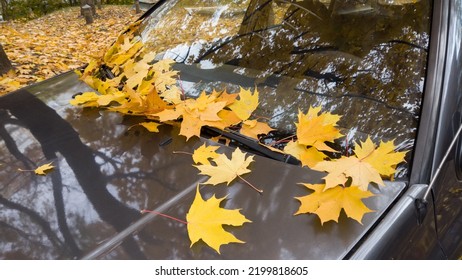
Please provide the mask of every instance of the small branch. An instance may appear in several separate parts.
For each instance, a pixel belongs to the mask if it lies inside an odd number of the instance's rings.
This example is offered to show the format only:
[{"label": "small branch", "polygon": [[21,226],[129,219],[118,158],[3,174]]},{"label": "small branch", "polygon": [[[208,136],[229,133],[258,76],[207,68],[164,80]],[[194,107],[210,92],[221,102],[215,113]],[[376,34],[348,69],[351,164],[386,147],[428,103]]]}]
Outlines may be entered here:
[{"label": "small branch", "polygon": [[249,186],[256,191],[261,195],[263,192],[264,191],[257,188],[252,184],[248,181],[239,175],[236,175],[242,180]]},{"label": "small branch", "polygon": [[184,224],[188,224],[188,222],[182,220],[165,214],[152,210],[148,210],[144,209],[139,212],[142,214],[149,213],[153,213],[163,217],[168,218],[173,220]]}]

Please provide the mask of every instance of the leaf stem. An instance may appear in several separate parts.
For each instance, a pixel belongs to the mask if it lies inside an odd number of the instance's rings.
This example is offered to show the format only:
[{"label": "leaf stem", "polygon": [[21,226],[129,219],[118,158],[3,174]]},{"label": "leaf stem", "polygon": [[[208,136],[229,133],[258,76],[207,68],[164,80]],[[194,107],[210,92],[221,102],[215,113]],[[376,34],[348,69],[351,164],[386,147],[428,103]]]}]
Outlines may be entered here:
[{"label": "leaf stem", "polygon": [[263,119],[268,121],[272,119],[271,118],[262,116],[255,116],[257,120],[259,119]]},{"label": "leaf stem", "polygon": [[292,138],[292,139],[297,135],[293,134],[295,135],[291,135],[278,140],[279,141],[275,141],[273,145],[273,146],[282,142],[286,142],[288,140]]},{"label": "leaf stem", "polygon": [[183,86],[182,81],[180,75],[178,75],[178,77],[177,81],[178,81],[181,92],[181,100],[185,100],[186,98],[185,92]]},{"label": "leaf stem", "polygon": [[191,155],[192,157],[193,153],[182,151],[173,151],[174,154],[184,154]]},{"label": "leaf stem", "polygon": [[188,224],[189,223],[185,221],[168,215],[163,213],[152,210],[148,210],[144,209],[140,211],[141,214],[148,213],[153,213],[163,217],[168,218],[173,220],[184,224]]},{"label": "leaf stem", "polygon": [[242,180],[249,186],[256,191],[261,195],[263,192],[264,191],[257,188],[252,184],[248,181],[239,175],[236,175]]},{"label": "leaf stem", "polygon": [[23,170],[25,169],[18,168],[17,170],[21,172],[33,172],[36,170]]}]

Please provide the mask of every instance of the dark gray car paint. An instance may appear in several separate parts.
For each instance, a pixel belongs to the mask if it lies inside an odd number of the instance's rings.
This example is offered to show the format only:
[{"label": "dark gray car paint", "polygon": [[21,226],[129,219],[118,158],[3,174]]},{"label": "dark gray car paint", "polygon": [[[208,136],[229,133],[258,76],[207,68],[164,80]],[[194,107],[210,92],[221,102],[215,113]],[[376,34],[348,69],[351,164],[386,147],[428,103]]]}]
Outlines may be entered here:
[{"label": "dark gray car paint", "polygon": [[[164,126],[158,134],[148,133],[139,127],[127,130],[130,124],[121,125],[125,120],[115,113],[86,110],[70,106],[68,102],[74,93],[89,90],[72,72],[0,98],[0,108],[9,112],[21,125],[6,125],[18,148],[36,164],[52,161],[57,169],[45,177],[19,173],[14,169],[25,168],[22,162],[7,154],[2,155],[2,162],[9,162],[7,167],[0,170],[1,182],[11,182],[3,185],[1,218],[4,223],[1,236],[10,236],[2,241],[1,258],[35,258],[44,259],[93,257],[123,259],[131,258],[168,259],[342,259],[358,242],[405,187],[405,182],[387,182],[387,186],[375,191],[379,194],[365,203],[377,212],[365,214],[362,225],[341,215],[341,223],[326,223],[323,227],[315,215],[293,216],[300,204],[294,197],[308,195],[308,191],[297,183],[319,183],[323,173],[257,156],[251,166],[252,172],[244,177],[265,191],[262,196],[238,180],[228,186],[200,186],[203,197],[210,197],[214,192],[219,197],[227,196],[225,207],[238,208],[253,222],[241,227],[231,228],[232,233],[247,243],[222,246],[221,256],[203,244],[194,245],[191,249],[185,225],[151,214],[143,218],[138,211],[142,209],[158,209],[164,213],[183,219],[194,197],[197,183],[205,179],[193,165],[191,157],[174,151],[190,152],[207,140],[194,138],[187,142],[172,127]],[[44,226],[33,231],[37,222],[28,221],[28,210],[35,212]],[[24,247],[26,237],[42,244],[39,251],[34,246]],[[229,153],[233,148],[222,146],[220,150]],[[128,179],[124,184],[117,184],[117,178]],[[19,219],[18,212],[26,216]]]},{"label": "dark gray car paint", "polygon": [[[93,209],[103,197],[109,197],[103,188],[101,197],[86,199],[74,206],[72,199],[85,194],[77,179],[72,179],[75,185],[64,187],[69,193],[59,205],[59,191],[53,192],[53,179],[37,180],[31,175],[12,188],[10,184],[20,177],[13,169],[21,165],[19,160],[0,170],[3,184],[1,190],[4,214],[0,227],[2,248],[0,254],[2,258],[145,258],[261,258],[265,259],[294,258],[332,259],[337,258],[460,258],[462,250],[460,236],[462,225],[461,211],[462,189],[456,175],[461,163],[456,156],[444,165],[445,172],[438,183],[435,200],[439,229],[436,236],[432,203],[423,225],[418,226],[412,202],[424,192],[432,173],[444,153],[458,123],[454,117],[460,109],[461,67],[460,43],[461,1],[435,1],[428,71],[422,114],[411,173],[411,187],[399,200],[395,199],[404,187],[404,183],[396,182],[381,190],[381,195],[367,201],[370,207],[379,211],[365,216],[363,227],[342,215],[340,224],[330,223],[321,228],[316,216],[292,216],[299,204],[293,197],[307,194],[295,183],[320,181],[320,174],[259,157],[254,164],[254,170],[247,178],[262,183],[265,194],[261,199],[241,182],[230,188],[218,187],[219,197],[228,194],[227,206],[239,208],[254,222],[242,228],[232,228],[233,232],[248,243],[223,246],[222,254],[218,255],[202,244],[190,249],[185,227],[151,214],[147,216],[135,215],[121,226],[114,222],[125,217],[118,212],[101,214]],[[45,103],[64,119],[68,119],[74,131],[80,133],[80,141],[94,152],[94,161],[123,159],[121,148],[130,142],[128,153],[132,153],[143,163],[144,155],[155,156],[142,167],[145,178],[135,180],[133,191],[144,194],[134,199],[123,199],[117,195],[117,191],[112,184],[109,193],[131,213],[142,208],[157,209],[179,217],[184,216],[193,196],[196,182],[203,180],[191,166],[192,162],[186,155],[172,155],[173,150],[190,151],[206,140],[188,142],[185,146],[183,139],[178,139],[167,129],[161,134],[152,135],[140,130],[125,134],[127,125],[117,126],[123,120],[115,114],[103,113],[100,118],[96,112],[84,114],[76,108],[70,109],[67,104],[71,94],[88,89],[70,73],[33,86],[26,89]],[[34,136],[13,122],[7,128],[15,140],[22,151],[31,146]],[[105,146],[89,136],[110,126],[117,127],[116,134],[106,139],[111,145]],[[72,178],[72,168],[66,167],[66,157],[58,153],[53,162],[59,162],[59,172],[64,180]],[[73,133],[61,135],[56,131],[49,131],[48,143],[59,144],[76,137]],[[45,121],[35,114],[28,92],[16,100],[22,106],[29,106],[31,120]],[[97,213],[92,223],[78,225],[75,217],[90,212]],[[40,206],[36,206],[37,192],[42,188],[44,195],[55,198]],[[163,179],[162,183],[150,189],[143,185],[143,180],[150,183]],[[40,250],[31,251],[24,245],[41,243]],[[111,176],[111,171],[101,164],[102,176]],[[12,95],[0,98],[0,108],[5,105]],[[210,195],[211,187],[202,187],[201,193]],[[296,185],[280,198],[287,185]],[[37,146],[32,154],[40,154],[43,147]],[[24,222],[24,228],[19,228],[15,220]],[[172,136],[172,143],[159,148],[159,144],[167,143]],[[270,219],[265,212],[278,213]],[[276,183],[282,175],[287,181]],[[164,171],[159,165],[159,159],[163,160]],[[36,160],[46,161],[45,154]],[[149,169],[155,176],[147,176]],[[154,190],[161,191],[153,197]],[[385,212],[391,204],[392,210]]]}]

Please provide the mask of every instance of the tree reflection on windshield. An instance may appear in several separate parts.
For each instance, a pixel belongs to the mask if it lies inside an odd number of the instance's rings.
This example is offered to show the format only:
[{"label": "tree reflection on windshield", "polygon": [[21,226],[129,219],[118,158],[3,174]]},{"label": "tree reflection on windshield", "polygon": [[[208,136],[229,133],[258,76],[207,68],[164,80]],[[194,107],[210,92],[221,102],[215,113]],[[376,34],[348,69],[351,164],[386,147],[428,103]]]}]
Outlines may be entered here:
[{"label": "tree reflection on windshield", "polygon": [[[340,124],[344,129],[344,133],[357,140],[370,135],[377,140],[397,139],[396,143],[401,148],[412,148],[419,116],[424,81],[429,33],[431,1],[323,0],[284,1],[256,0],[238,1],[221,0],[201,1],[187,0],[177,2],[151,16],[145,24],[142,34],[148,46],[159,54],[158,58],[173,58],[179,63],[197,65],[180,73],[187,94],[194,96],[203,90],[215,87],[232,90],[241,85],[238,79],[227,78],[238,74],[246,85],[251,78],[260,93],[260,105],[255,114],[269,118],[271,125],[283,133],[292,134],[298,110],[307,111],[309,107],[322,105],[323,109],[343,116]],[[213,74],[202,72],[198,69],[213,69]],[[188,80],[191,75],[197,78]]]}]

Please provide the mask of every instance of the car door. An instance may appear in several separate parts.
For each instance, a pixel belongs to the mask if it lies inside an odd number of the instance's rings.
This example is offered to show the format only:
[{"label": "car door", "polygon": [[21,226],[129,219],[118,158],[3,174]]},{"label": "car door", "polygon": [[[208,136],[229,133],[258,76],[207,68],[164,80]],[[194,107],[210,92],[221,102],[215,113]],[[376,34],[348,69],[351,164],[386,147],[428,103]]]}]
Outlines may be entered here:
[{"label": "car door", "polygon": [[[461,43],[462,33],[462,1],[435,1],[434,7],[428,70],[423,106],[412,170],[410,186],[407,192],[388,214],[388,215],[351,257],[355,258],[424,259],[459,259],[462,255],[462,246],[460,233],[462,229],[462,171],[461,140],[456,138],[456,133],[461,124],[462,94],[460,90],[462,83]],[[424,197],[426,201],[425,206],[420,203]],[[455,146],[451,149],[450,144],[455,140]],[[432,181],[431,191],[428,186]]]}]

